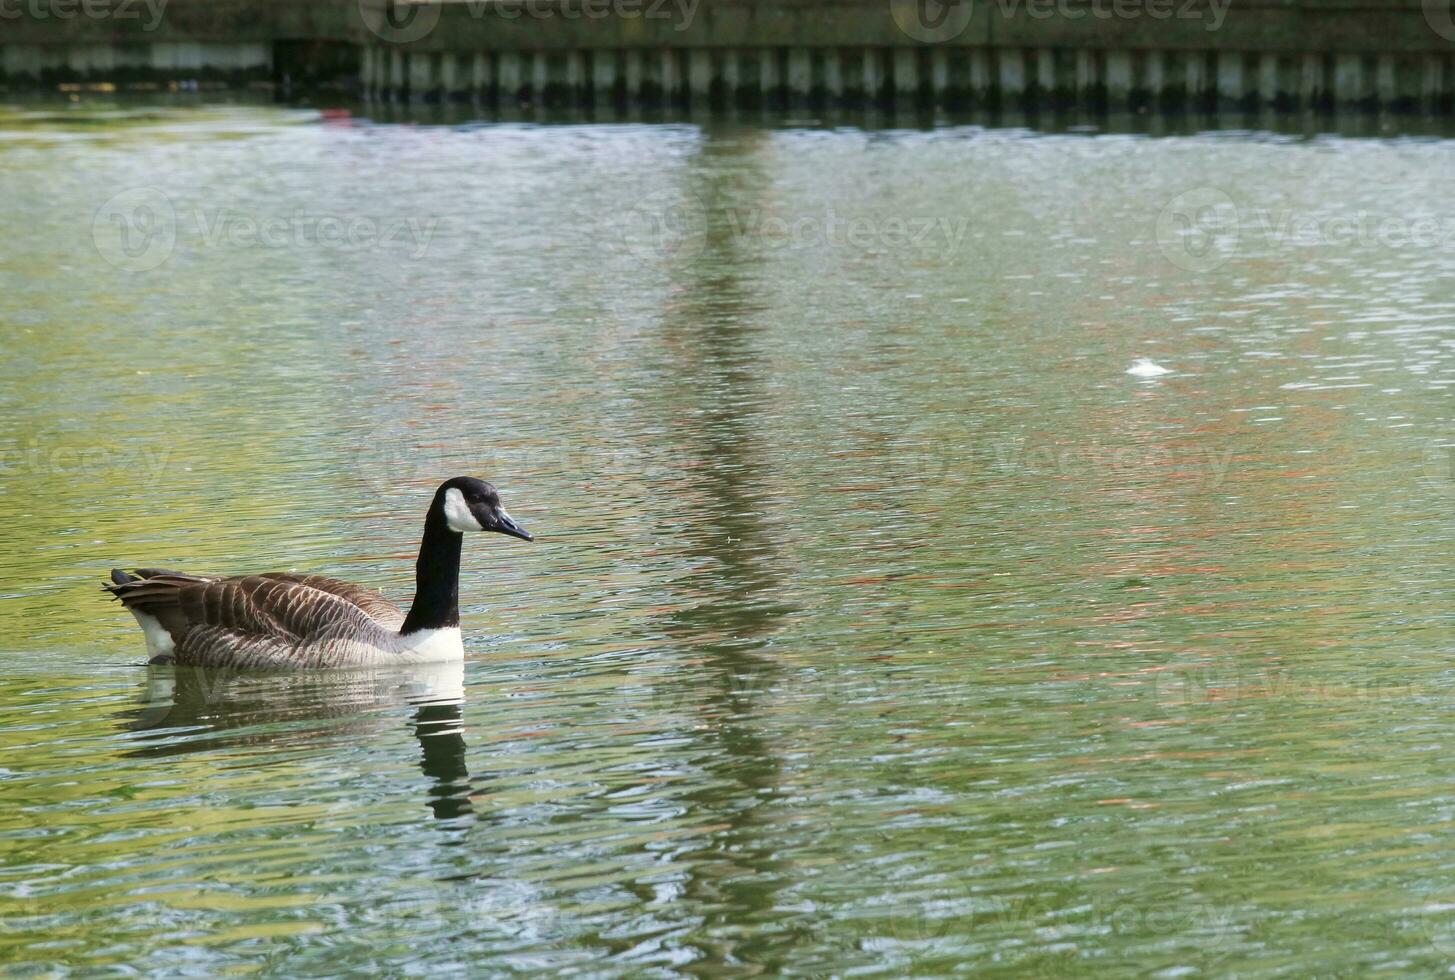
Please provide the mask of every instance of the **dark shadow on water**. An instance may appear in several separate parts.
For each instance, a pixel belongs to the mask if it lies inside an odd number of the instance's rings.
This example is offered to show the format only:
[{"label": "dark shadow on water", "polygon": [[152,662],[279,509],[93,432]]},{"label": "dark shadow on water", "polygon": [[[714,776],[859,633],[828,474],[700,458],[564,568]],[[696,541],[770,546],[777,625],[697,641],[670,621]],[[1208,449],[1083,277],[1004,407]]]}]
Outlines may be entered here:
[{"label": "dark shadow on water", "polygon": [[357,103],[347,106],[357,124],[422,125],[472,128],[478,126],[524,124],[548,126],[597,125],[686,125],[723,133],[748,131],[856,129],[870,131],[1021,130],[1050,135],[1130,135],[1172,137],[1218,132],[1250,138],[1338,136],[1356,138],[1455,138],[1455,119],[1427,115],[1384,111],[1280,111],[1270,107],[1255,110],[1187,111],[1103,111],[1064,107],[984,109],[971,111],[928,110],[912,107],[894,111],[871,107],[847,109],[749,110],[709,113],[670,108],[572,109],[527,105],[496,108],[457,102],[417,103]]},{"label": "dark shadow on water", "polygon": [[[709,217],[700,253],[667,258],[679,283],[661,317],[660,336],[663,363],[642,398],[674,436],[673,453],[680,462],[673,485],[692,516],[680,528],[674,550],[693,571],[672,585],[681,602],[658,621],[683,659],[669,694],[674,712],[698,722],[683,734],[693,740],[701,774],[683,797],[694,823],[717,827],[674,856],[685,870],[681,900],[705,919],[698,932],[712,935],[770,919],[792,874],[780,856],[774,831],[762,818],[783,775],[779,750],[762,731],[761,712],[781,672],[767,648],[795,606],[784,598],[787,576],[770,515],[774,465],[761,436],[771,408],[768,364],[758,344],[764,331],[754,278],[765,259],[742,244],[724,217],[734,208],[760,207],[772,184],[760,160],[770,134],[757,127],[723,127],[704,134],[685,190],[702,204]],[[779,930],[747,929],[745,935],[701,948],[705,961],[742,960],[776,973],[795,938]],[[655,897],[650,885],[632,884],[633,893],[648,903]],[[604,935],[598,940],[623,953],[631,943]],[[672,423],[690,417],[690,426]]]},{"label": "dark shadow on water", "polygon": [[430,781],[425,800],[436,818],[448,819],[472,812],[463,724],[463,663],[267,674],[195,667],[149,666],[141,705],[126,710],[120,717],[131,746],[122,757],[155,759],[247,746],[268,746],[279,750],[317,745],[342,738],[381,736],[398,724],[397,707],[412,705],[411,729],[421,748],[420,770]]},{"label": "dark shadow on water", "polygon": [[1014,130],[1046,135],[1179,137],[1213,132],[1246,139],[1338,137],[1384,139],[1400,138],[1455,139],[1455,118],[1396,110],[1324,109],[1281,110],[1271,106],[1252,109],[1098,109],[1069,106],[988,107],[971,110],[949,110],[913,106],[891,109],[869,106],[854,108],[738,109],[709,112],[675,107],[563,108],[538,105],[486,106],[463,101],[361,102],[338,98],[289,103],[254,93],[225,91],[201,93],[85,93],[75,97],[42,92],[13,93],[0,101],[19,111],[0,129],[71,128],[165,119],[191,112],[241,107],[295,109],[303,122],[313,112],[316,123],[331,126],[412,125],[469,128],[525,124],[547,126],[612,125],[694,126],[706,131],[779,130],[949,131]]},{"label": "dark shadow on water", "polygon": [[1455,138],[1455,118],[1418,112],[1328,108],[1287,111],[1270,106],[1253,109],[1100,109],[1071,106],[986,107],[968,111],[909,106],[888,110],[879,107],[837,108],[810,105],[793,109],[688,110],[680,107],[562,108],[539,105],[485,106],[466,101],[360,102],[339,97],[313,98],[297,103],[280,102],[268,95],[237,90],[200,93],[84,93],[76,96],[49,92],[11,93],[0,101],[23,111],[9,122],[9,128],[55,125],[71,128],[101,122],[114,126],[119,116],[143,123],[149,113],[182,114],[190,111],[240,107],[297,109],[307,112],[330,110],[315,121],[327,126],[416,125],[470,128],[503,124],[528,124],[548,126],[601,125],[688,125],[710,130],[858,129],[870,131],[1023,130],[1038,134],[1178,136],[1215,132],[1252,139],[1331,136],[1358,138]]}]

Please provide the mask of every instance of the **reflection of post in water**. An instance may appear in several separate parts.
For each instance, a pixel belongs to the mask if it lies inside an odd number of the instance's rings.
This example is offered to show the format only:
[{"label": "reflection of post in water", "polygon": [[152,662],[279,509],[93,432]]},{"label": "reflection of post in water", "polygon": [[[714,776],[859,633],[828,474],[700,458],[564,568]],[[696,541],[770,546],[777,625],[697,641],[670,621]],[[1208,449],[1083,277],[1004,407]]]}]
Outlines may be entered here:
[{"label": "reflection of post in water", "polygon": [[123,714],[122,728],[134,733],[135,746],[124,754],[129,757],[159,758],[243,746],[302,746],[344,734],[378,735],[398,723],[387,710],[405,702],[416,705],[411,728],[421,747],[421,771],[432,780],[426,799],[436,818],[458,817],[471,811],[462,722],[463,662],[400,667],[262,674],[237,672],[231,669],[182,666],[150,666],[142,703]]},{"label": "reflection of post in water", "polygon": [[689,283],[664,317],[663,332],[669,354],[663,414],[693,419],[677,448],[698,514],[686,523],[686,549],[702,570],[683,583],[699,601],[666,617],[668,630],[708,656],[708,674],[715,676],[719,705],[728,715],[748,711],[756,688],[751,678],[772,665],[755,654],[787,608],[780,602],[776,547],[761,517],[767,485],[760,437],[767,398],[764,388],[765,364],[754,343],[762,328],[755,318],[763,309],[744,280],[761,261],[737,236],[731,215],[755,208],[767,183],[757,164],[759,148],[766,137],[761,130],[708,130],[691,172],[695,183],[690,189],[708,212],[704,250],[681,271]]},{"label": "reflection of post in water", "polygon": [[718,645],[720,655],[737,657],[737,667],[763,666],[764,661],[742,655],[757,647],[787,609],[778,596],[781,579],[775,562],[776,548],[760,514],[766,495],[765,463],[761,453],[767,395],[764,388],[765,363],[754,342],[763,329],[754,316],[764,310],[744,280],[762,260],[739,239],[737,215],[756,208],[767,182],[757,166],[759,146],[768,136],[760,130],[708,130],[691,174],[696,182],[690,189],[707,211],[705,248],[681,272],[688,281],[680,299],[667,308],[662,329],[669,357],[662,413],[692,419],[679,448],[693,500],[700,502],[698,519],[688,523],[688,553],[706,560],[703,572],[686,583],[706,596],[703,601],[668,618],[677,634]]},{"label": "reflection of post in water", "polygon": [[[694,512],[684,524],[685,551],[698,571],[679,584],[695,603],[666,615],[664,626],[685,652],[701,655],[703,661],[681,676],[680,692],[698,703],[686,707],[707,724],[695,734],[703,742],[702,763],[716,777],[688,796],[698,822],[724,825],[683,861],[692,870],[683,890],[713,921],[741,923],[772,912],[778,866],[772,834],[758,831],[757,808],[766,800],[760,790],[778,784],[781,765],[755,717],[759,701],[771,687],[776,666],[760,652],[791,607],[780,597],[784,582],[777,547],[764,518],[770,461],[763,456],[766,365],[756,345],[763,307],[755,301],[751,274],[761,268],[761,257],[736,237],[730,213],[759,207],[768,183],[759,166],[761,144],[772,136],[758,130],[708,130],[691,171],[691,190],[707,209],[705,248],[680,273],[686,282],[680,299],[666,311],[662,329],[669,358],[657,408],[665,418],[690,418],[677,447]],[[774,954],[765,948],[754,959],[771,960]]]}]

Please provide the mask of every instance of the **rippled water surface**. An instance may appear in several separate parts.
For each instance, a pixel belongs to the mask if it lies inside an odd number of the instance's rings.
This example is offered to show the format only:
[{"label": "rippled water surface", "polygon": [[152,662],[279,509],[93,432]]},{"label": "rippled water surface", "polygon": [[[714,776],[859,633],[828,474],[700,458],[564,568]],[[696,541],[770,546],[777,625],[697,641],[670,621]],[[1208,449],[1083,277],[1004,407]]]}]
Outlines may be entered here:
[{"label": "rippled water surface", "polygon": [[[1455,535],[1455,144],[1437,138],[1232,132],[1157,136],[956,126],[926,130],[783,123],[487,124],[417,118],[378,122],[263,107],[55,105],[0,108],[0,526],[0,967],[124,975],[566,973],[599,975],[1274,974],[1436,972],[1455,962],[1455,684],[1451,557]],[[249,677],[145,667],[137,628],[96,586],[112,565],[161,564],[201,572],[321,570],[407,598],[423,511],[433,485],[460,472],[491,478],[538,542],[469,539],[461,585],[468,662],[457,669]],[[1172,370],[1153,380],[1124,373],[1141,356]]]}]

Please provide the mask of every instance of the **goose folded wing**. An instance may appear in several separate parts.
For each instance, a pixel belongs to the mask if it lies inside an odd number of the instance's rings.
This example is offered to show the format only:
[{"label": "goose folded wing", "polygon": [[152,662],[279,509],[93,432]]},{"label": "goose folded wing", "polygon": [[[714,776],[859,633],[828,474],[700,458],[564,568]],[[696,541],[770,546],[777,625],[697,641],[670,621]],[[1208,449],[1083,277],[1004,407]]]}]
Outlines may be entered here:
[{"label": "goose folded wing", "polygon": [[342,599],[356,607],[380,625],[396,630],[404,623],[404,612],[394,603],[376,591],[352,583],[318,575],[302,576],[286,573],[270,573],[260,577],[291,583],[325,592]]},{"label": "goose folded wing", "polygon": [[349,598],[295,576],[274,576],[260,575],[224,579],[194,584],[180,590],[179,599],[186,620],[192,625],[220,628],[241,636],[262,636],[298,643],[337,638],[372,636],[385,625]]}]

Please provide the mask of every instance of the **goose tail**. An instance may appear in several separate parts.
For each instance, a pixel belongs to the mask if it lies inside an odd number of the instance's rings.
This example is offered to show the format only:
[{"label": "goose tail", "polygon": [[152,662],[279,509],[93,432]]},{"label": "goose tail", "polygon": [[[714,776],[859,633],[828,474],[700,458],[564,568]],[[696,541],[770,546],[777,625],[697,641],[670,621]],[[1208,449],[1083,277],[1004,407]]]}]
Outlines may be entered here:
[{"label": "goose tail", "polygon": [[129,572],[120,568],[115,568],[110,571],[109,582],[102,583],[102,589],[128,607],[144,604],[146,600],[162,597],[173,601],[177,588],[210,580],[205,578],[162,568],[138,568]]},{"label": "goose tail", "polygon": [[111,571],[109,581],[101,587],[132,613],[145,635],[151,664],[171,662],[176,644],[188,632],[190,625],[182,600],[183,589],[210,580],[165,569],[135,569],[131,572],[118,568]]}]

